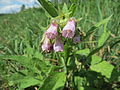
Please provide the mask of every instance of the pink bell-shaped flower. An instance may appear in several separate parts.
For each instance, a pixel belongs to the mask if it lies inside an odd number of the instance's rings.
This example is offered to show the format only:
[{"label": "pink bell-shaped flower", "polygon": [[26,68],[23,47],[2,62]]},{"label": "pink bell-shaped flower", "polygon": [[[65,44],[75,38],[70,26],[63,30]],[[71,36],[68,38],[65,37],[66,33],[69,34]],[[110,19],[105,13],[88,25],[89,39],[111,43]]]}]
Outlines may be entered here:
[{"label": "pink bell-shaped flower", "polygon": [[50,52],[53,48],[53,46],[49,39],[45,36],[45,38],[41,47],[43,51]]},{"label": "pink bell-shaped flower", "polygon": [[59,52],[64,51],[64,46],[60,37],[57,37],[53,46],[53,48],[55,52]]},{"label": "pink bell-shaped flower", "polygon": [[75,34],[75,24],[76,24],[74,19],[70,19],[65,26],[62,31],[62,36],[66,38],[72,38]]},{"label": "pink bell-shaped flower", "polygon": [[51,39],[55,39],[58,34],[57,30],[58,28],[58,24],[54,21],[53,21],[50,26],[47,30],[46,33],[47,38]]},{"label": "pink bell-shaped flower", "polygon": [[75,36],[73,39],[74,44],[75,43],[79,43],[81,40],[80,41],[80,36]]}]

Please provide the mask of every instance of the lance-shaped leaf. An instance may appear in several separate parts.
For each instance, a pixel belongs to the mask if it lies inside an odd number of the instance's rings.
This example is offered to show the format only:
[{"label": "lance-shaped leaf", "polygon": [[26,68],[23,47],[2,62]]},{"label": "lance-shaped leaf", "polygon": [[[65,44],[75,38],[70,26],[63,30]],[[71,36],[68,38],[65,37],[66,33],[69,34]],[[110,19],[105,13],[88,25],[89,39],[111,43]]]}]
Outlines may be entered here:
[{"label": "lance-shaped leaf", "polygon": [[76,54],[84,55],[88,55],[90,52],[91,51],[87,48],[85,49],[84,49],[76,51]]},{"label": "lance-shaped leaf", "polygon": [[102,58],[96,55],[94,55],[92,56],[91,65],[99,64],[97,63],[101,62]]},{"label": "lance-shaped leaf", "polygon": [[69,7],[70,17],[72,17],[73,16],[76,10],[77,5],[76,4],[72,4],[70,8]]},{"label": "lance-shaped leaf", "polygon": [[0,59],[9,60],[15,61],[19,63],[27,68],[34,69],[34,68],[30,66],[33,65],[33,61],[29,58],[25,56],[20,55],[22,56],[18,55],[3,55],[5,56],[0,56]]},{"label": "lance-shaped leaf", "polygon": [[108,38],[110,34],[110,31],[104,30],[103,34],[101,36],[98,41],[98,47],[102,46],[106,41]]},{"label": "lance-shaped leaf", "polygon": [[102,62],[95,65],[93,65],[90,67],[91,69],[92,70],[100,73],[108,78],[110,78],[113,70],[114,68],[114,66],[105,61],[102,61]]},{"label": "lance-shaped leaf", "polygon": [[109,18],[104,19],[101,21],[97,23],[89,29],[87,33],[86,32],[86,36],[82,39],[84,39],[90,36],[91,34],[92,33],[99,27],[102,25],[107,24],[105,23],[109,23],[107,22],[111,19],[112,15],[108,17]]},{"label": "lance-shaped leaf", "polygon": [[65,72],[54,72],[54,74],[52,70],[52,74],[51,72],[48,77],[47,77],[42,86],[39,90],[63,90],[66,79],[66,75]]},{"label": "lance-shaped leaf", "polygon": [[38,0],[44,9],[53,17],[59,16],[58,15],[56,8],[51,4],[53,3],[48,2],[50,1],[42,0]]},{"label": "lance-shaped leaf", "polygon": [[20,74],[16,73],[14,75],[13,74],[11,78],[10,76],[10,80],[8,82],[9,85],[11,86],[15,84],[18,84],[20,89],[22,89],[23,90],[23,89],[31,86],[38,85],[39,83],[39,86],[42,82],[42,80],[37,79],[31,76],[24,76]]},{"label": "lance-shaped leaf", "polygon": [[104,31],[102,35],[101,36],[98,41],[98,45],[97,48],[96,48],[90,52],[91,53],[87,56],[89,57],[98,52],[99,52],[99,50],[103,48],[106,44],[107,42],[106,41],[108,40],[110,33],[111,32],[106,29],[107,23],[104,27]]}]

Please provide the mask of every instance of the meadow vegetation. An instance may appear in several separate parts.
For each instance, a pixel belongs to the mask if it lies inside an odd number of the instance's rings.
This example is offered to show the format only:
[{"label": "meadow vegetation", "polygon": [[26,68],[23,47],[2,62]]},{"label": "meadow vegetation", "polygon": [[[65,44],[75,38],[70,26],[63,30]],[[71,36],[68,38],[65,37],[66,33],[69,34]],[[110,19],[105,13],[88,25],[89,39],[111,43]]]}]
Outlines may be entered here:
[{"label": "meadow vegetation", "polygon": [[[59,17],[54,16],[55,10],[49,7],[47,12],[45,0],[41,0],[41,3],[44,8],[35,8],[24,10],[19,13],[14,14],[2,15],[0,17],[0,90],[35,90],[36,87],[40,90],[67,90],[65,89],[72,90],[120,90],[120,8],[120,0],[71,0],[65,4],[61,3],[58,8],[58,3],[53,5],[57,9]],[[76,18],[77,22],[77,29],[80,36],[81,41],[77,44],[73,44],[69,39],[63,39],[64,43],[64,52],[51,52],[49,53],[43,52],[41,48],[42,38],[48,27],[53,19],[55,20],[58,19],[63,23],[67,21],[71,17]],[[64,28],[64,25],[60,25],[60,27]],[[49,6],[48,2],[47,3]]]}]

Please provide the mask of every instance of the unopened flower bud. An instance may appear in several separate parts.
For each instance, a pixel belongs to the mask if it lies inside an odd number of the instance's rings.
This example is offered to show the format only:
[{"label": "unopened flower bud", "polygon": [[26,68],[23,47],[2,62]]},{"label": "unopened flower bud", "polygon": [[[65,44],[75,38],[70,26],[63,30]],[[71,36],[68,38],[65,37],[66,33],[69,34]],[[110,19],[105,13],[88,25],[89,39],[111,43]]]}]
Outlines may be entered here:
[{"label": "unopened flower bud", "polygon": [[73,39],[74,44],[75,43],[79,43],[81,40],[80,41],[80,36],[75,36]]}]

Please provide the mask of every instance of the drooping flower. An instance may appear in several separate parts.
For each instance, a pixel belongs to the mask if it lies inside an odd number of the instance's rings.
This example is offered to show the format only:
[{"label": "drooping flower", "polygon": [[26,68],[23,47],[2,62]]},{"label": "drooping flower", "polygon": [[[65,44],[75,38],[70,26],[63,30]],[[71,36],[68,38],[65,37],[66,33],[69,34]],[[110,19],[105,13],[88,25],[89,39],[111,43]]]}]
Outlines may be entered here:
[{"label": "drooping flower", "polygon": [[74,44],[75,43],[79,43],[81,40],[80,41],[80,36],[75,36],[73,39]]},{"label": "drooping flower", "polygon": [[60,37],[57,37],[53,46],[53,48],[55,52],[59,52],[64,51],[64,46]]},{"label": "drooping flower", "polygon": [[72,38],[75,34],[75,24],[76,24],[74,19],[70,19],[65,26],[62,31],[62,36],[66,38]]},{"label": "drooping flower", "polygon": [[47,30],[46,33],[47,38],[51,39],[55,39],[58,34],[57,30],[58,28],[58,24],[54,21],[53,21],[50,26]]},{"label": "drooping flower", "polygon": [[49,39],[45,36],[45,38],[41,47],[43,51],[50,52],[53,48],[53,46]]}]

